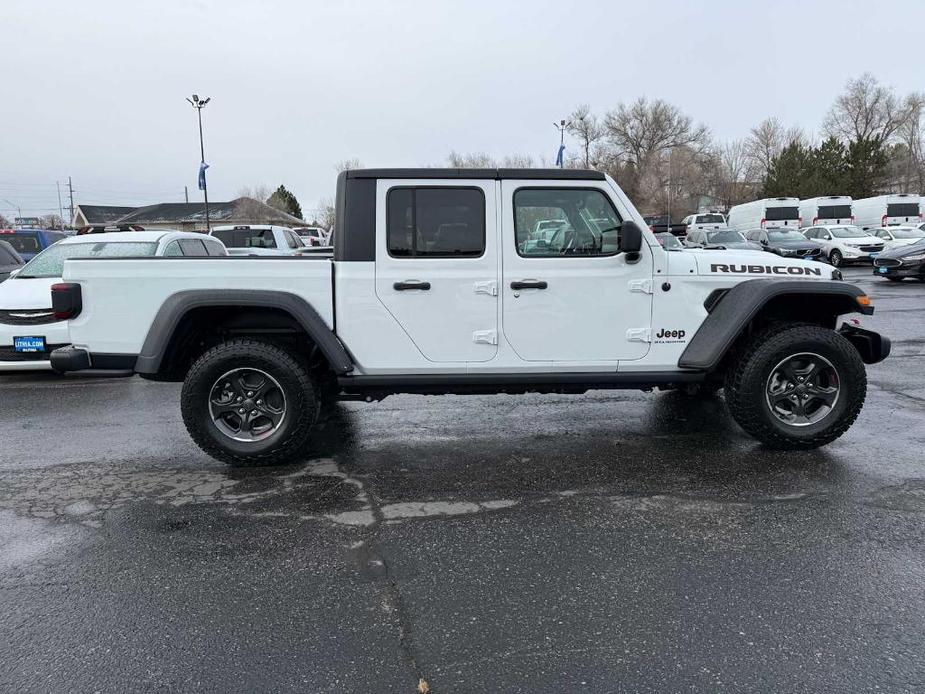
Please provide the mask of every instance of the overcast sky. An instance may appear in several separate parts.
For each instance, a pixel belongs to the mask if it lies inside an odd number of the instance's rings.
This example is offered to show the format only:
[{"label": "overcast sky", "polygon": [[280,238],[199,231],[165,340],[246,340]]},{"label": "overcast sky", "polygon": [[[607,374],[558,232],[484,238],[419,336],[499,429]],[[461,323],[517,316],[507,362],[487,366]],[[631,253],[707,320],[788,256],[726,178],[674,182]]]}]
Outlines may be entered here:
[{"label": "overcast sky", "polygon": [[767,115],[816,133],[827,108],[848,79],[868,70],[901,93],[925,89],[925,3],[921,0],[865,2],[858,0],[647,2],[462,1],[170,0],[147,2],[120,0],[0,0],[2,35],[0,134],[0,213],[12,217],[11,202],[33,216],[58,210],[55,183],[73,177],[77,202],[130,205],[183,200],[183,185],[189,186],[191,200],[201,200],[196,184],[199,155],[195,113],[184,98],[194,92],[213,99],[203,112],[211,199],[231,199],[245,186],[286,184],[308,210],[333,193],[336,162],[353,157],[366,166],[443,165],[449,152],[522,153],[554,160],[558,135],[551,124],[584,102],[600,113],[641,95],[666,99],[709,126],[717,140],[739,138]]}]

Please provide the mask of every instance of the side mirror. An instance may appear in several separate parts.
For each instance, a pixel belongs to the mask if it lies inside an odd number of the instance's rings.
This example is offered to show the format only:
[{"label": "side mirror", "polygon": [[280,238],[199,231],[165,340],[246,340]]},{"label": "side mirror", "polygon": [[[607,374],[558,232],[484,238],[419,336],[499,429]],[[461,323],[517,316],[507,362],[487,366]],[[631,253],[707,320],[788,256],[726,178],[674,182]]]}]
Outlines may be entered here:
[{"label": "side mirror", "polygon": [[620,229],[619,248],[620,252],[626,254],[628,262],[635,262],[639,259],[639,255],[642,245],[642,232],[638,225],[632,221],[624,221]]},{"label": "side mirror", "polygon": [[769,241],[766,239],[760,239],[760,241],[761,245],[765,245],[765,246],[769,244]]},{"label": "side mirror", "polygon": [[831,240],[831,236],[827,234],[822,237],[825,240]]}]

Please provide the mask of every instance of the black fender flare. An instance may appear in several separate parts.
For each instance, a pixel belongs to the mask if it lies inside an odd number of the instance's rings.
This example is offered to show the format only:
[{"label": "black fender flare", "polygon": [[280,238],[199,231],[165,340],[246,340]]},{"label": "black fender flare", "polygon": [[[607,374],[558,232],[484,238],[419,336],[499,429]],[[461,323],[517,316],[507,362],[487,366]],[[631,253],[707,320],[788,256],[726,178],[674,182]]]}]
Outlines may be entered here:
[{"label": "black fender flare", "polygon": [[838,306],[838,315],[859,312],[869,315],[873,313],[873,306],[858,304],[858,298],[866,295],[861,289],[854,285],[840,281],[826,280],[756,279],[742,282],[732,287],[717,299],[712,294],[705,304],[710,312],[692,338],[679,359],[678,367],[709,371],[714,370],[744,329],[767,303],[777,297],[787,295],[802,295],[811,301],[813,297],[825,296],[828,302]]},{"label": "black fender flare", "polygon": [[354,362],[341,342],[315,309],[301,297],[287,292],[264,290],[243,290],[233,289],[211,290],[183,290],[168,297],[153,320],[135,364],[135,371],[140,374],[157,374],[161,367],[166,351],[181,320],[191,310],[204,307],[262,307],[278,309],[287,312],[297,321],[319,348],[336,374],[341,375],[351,372],[354,367]]}]

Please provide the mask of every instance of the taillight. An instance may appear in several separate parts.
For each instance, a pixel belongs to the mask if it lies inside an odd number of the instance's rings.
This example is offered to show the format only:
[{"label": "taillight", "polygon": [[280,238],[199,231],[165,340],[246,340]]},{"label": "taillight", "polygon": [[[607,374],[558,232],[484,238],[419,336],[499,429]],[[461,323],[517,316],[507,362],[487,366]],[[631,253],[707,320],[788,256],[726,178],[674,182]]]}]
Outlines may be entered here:
[{"label": "taillight", "polygon": [[815,226],[818,220],[818,216],[814,216],[812,220],[811,226]]},{"label": "taillight", "polygon": [[802,217],[798,217],[798,227],[802,227],[803,218]]},{"label": "taillight", "polygon": [[763,228],[765,227],[766,219],[764,218],[763,217],[760,221],[760,227]]},{"label": "taillight", "polygon": [[854,223],[856,218],[855,217],[854,215],[851,215],[850,220],[852,224]]},{"label": "taillight", "polygon": [[76,317],[80,312],[82,308],[82,297],[80,285],[75,283],[55,283],[51,287],[52,308],[54,312],[54,317],[58,320],[67,320]]},{"label": "taillight", "polygon": [[884,227],[887,225],[886,222],[888,217],[887,215],[883,215],[881,219],[881,226]]}]

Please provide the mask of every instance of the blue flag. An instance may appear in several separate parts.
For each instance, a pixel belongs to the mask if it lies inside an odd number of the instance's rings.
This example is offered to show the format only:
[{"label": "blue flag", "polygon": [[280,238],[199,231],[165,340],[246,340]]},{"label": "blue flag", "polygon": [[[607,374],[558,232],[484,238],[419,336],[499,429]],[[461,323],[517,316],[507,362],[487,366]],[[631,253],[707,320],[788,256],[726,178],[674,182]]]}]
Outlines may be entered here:
[{"label": "blue flag", "polygon": [[564,155],[565,147],[563,143],[559,148],[558,151],[555,164],[559,167],[562,167],[564,162]]},{"label": "blue flag", "polygon": [[210,166],[204,162],[202,162],[199,169],[198,180],[198,186],[199,190],[205,190],[206,186],[206,170]]}]

